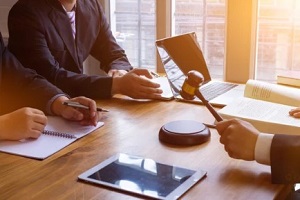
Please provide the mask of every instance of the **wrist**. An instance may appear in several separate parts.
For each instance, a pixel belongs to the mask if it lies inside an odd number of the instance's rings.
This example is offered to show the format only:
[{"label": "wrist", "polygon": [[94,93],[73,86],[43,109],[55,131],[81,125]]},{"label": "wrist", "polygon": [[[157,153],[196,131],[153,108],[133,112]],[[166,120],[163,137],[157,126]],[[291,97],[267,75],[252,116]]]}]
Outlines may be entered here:
[{"label": "wrist", "polygon": [[112,78],[112,87],[111,94],[113,95],[122,93],[121,92],[121,86],[120,88],[121,82],[120,84],[121,80],[121,77],[116,76]]},{"label": "wrist", "polygon": [[6,136],[7,130],[5,130],[5,121],[6,115],[2,115],[1,117],[0,115],[0,140],[2,140],[6,139]]},{"label": "wrist", "polygon": [[64,100],[65,101],[70,99],[69,98],[65,96],[60,96],[54,100],[51,106],[51,112],[55,115],[61,116],[61,114],[65,107],[65,105],[63,105]]}]

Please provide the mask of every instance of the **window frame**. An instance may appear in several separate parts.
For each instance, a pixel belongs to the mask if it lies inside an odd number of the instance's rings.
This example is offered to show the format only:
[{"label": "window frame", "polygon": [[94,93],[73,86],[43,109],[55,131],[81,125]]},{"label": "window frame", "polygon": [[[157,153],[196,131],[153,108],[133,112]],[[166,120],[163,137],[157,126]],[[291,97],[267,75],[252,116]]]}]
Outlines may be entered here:
[{"label": "window frame", "polygon": [[[256,30],[257,20],[258,0],[249,0],[245,1],[235,0],[226,0],[226,17],[225,40],[224,69],[223,80],[233,82],[244,83],[249,79],[255,79],[256,49],[257,51],[256,42],[257,35]],[[171,9],[174,4],[174,0],[156,0],[156,23],[158,28],[156,30],[156,38],[159,39],[171,36],[173,23]],[[110,0],[98,0],[103,6],[108,20],[110,21],[111,17],[110,12]],[[157,67],[157,72],[163,72],[163,68],[159,59],[156,59]],[[157,53],[155,58],[158,58]]]}]

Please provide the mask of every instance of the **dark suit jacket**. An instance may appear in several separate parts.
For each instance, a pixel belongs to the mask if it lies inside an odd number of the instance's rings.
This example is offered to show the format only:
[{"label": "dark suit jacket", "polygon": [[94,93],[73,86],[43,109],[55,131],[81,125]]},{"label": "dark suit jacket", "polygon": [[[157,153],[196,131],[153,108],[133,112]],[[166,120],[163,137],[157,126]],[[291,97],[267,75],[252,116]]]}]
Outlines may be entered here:
[{"label": "dark suit jacket", "polygon": [[1,31],[0,34],[0,115],[10,112],[14,111],[25,106],[37,108],[45,112],[47,104],[51,98],[58,94],[64,93],[56,87],[51,84],[45,79],[29,69],[24,68],[18,60],[7,49],[4,45],[2,38]]},{"label": "dark suit jacket", "polygon": [[273,139],[271,147],[271,161],[272,183],[300,183],[300,136],[296,135],[282,135],[276,134]]},{"label": "dark suit jacket", "polygon": [[76,36],[75,41],[72,35],[72,31],[68,16],[58,0],[19,0],[12,8],[9,14],[8,23],[10,37],[8,47],[12,53],[14,53],[24,66],[33,68],[39,73],[71,96],[83,95],[93,98],[106,98],[111,97],[112,78],[105,76],[87,76],[82,74],[83,70],[83,62],[90,54],[100,61],[102,69],[107,72],[111,69],[121,69],[128,70],[132,69],[123,49],[117,43],[111,32],[103,11],[97,0],[77,0],[76,11]]}]

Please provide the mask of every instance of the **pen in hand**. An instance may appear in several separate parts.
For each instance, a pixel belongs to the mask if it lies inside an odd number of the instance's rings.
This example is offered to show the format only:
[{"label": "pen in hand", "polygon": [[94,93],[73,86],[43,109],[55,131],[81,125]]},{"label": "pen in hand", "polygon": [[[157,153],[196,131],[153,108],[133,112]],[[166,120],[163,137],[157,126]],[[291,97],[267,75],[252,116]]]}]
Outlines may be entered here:
[{"label": "pen in hand", "polygon": [[[64,105],[76,108],[80,108],[88,110],[91,109],[87,106],[83,105],[78,102],[72,101],[64,101],[63,104]],[[97,111],[102,112],[109,112],[108,110],[100,108],[97,108]]]},{"label": "pen in hand", "polygon": [[160,77],[160,75],[152,71],[150,71],[150,74],[156,78]]}]

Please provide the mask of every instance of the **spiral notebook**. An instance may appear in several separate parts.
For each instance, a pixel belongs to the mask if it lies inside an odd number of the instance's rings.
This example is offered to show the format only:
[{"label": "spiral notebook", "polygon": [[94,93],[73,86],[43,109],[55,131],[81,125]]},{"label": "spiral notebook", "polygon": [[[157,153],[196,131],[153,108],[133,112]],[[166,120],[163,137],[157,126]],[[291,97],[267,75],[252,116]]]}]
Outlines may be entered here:
[{"label": "spiral notebook", "polygon": [[0,151],[3,152],[42,160],[46,158],[67,146],[80,138],[81,138],[99,128],[105,124],[102,122],[100,122],[95,126],[83,126],[76,122],[69,121],[64,119],[60,117],[48,116],[48,122],[43,133],[38,139],[26,139],[18,141],[0,141]]}]

